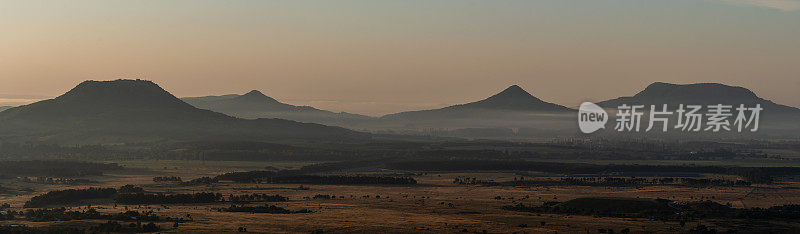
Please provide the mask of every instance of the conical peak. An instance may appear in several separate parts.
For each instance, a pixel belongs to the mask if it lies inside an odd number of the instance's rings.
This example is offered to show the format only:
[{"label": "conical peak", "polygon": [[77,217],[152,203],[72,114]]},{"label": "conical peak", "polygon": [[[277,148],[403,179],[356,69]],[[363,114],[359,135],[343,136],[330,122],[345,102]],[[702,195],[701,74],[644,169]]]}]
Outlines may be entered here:
[{"label": "conical peak", "polygon": [[487,99],[499,99],[497,98],[506,99],[529,99],[533,98],[538,100],[538,98],[536,98],[532,95],[517,85],[513,85]]},{"label": "conical peak", "polygon": [[262,98],[267,97],[266,95],[261,92],[257,90],[251,90],[251,91],[241,96],[250,97],[260,97]]}]

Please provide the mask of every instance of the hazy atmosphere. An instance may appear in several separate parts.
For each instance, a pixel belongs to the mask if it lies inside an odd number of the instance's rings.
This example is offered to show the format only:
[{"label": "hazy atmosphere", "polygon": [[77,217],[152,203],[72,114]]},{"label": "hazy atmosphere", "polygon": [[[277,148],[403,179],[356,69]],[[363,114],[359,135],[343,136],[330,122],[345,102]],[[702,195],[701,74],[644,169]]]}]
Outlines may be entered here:
[{"label": "hazy atmosphere", "polygon": [[584,233],[800,233],[800,0],[395,0],[271,1],[0,0],[0,233]]},{"label": "hazy atmosphere", "polygon": [[374,115],[445,106],[484,98],[514,84],[518,84],[541,99],[571,108],[586,100],[598,101],[633,94],[654,81],[677,83],[716,82],[749,88],[764,98],[795,107],[800,105],[800,65],[800,1],[786,0],[508,1],[246,1],[233,3],[226,1],[0,1],[0,105],[19,105],[57,96],[84,80],[109,80],[123,78],[152,80],[179,97],[243,93],[257,89],[274,98],[295,105],[310,105],[324,109]]}]

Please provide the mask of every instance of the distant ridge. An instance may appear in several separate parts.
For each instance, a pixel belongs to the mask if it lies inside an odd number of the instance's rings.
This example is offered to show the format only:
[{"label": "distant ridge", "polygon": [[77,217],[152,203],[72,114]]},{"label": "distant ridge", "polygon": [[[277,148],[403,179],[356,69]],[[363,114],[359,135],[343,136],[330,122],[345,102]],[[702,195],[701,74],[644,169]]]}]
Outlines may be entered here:
[{"label": "distant ridge", "polygon": [[239,112],[269,112],[292,111],[319,110],[315,108],[306,106],[298,106],[282,103],[271,97],[265,95],[256,89],[242,95],[232,94],[220,96],[188,97],[181,99],[184,101],[198,108],[216,111],[218,112],[235,115]]},{"label": "distant ridge", "polygon": [[647,86],[645,89],[631,97],[622,97],[601,102],[597,104],[606,108],[615,108],[623,103],[628,105],[639,104],[649,105],[654,104],[668,104],[670,108],[677,108],[678,104],[711,105],[719,104],[734,105],[744,104],[747,106],[753,106],[759,103],[767,112],[776,113],[800,113],[800,109],[794,107],[777,104],[771,101],[759,97],[753,92],[746,88],[715,83],[675,84],[660,82],[656,82]]},{"label": "distant ridge", "polygon": [[256,90],[253,90],[241,95],[233,94],[218,96],[192,97],[181,98],[186,102],[198,108],[214,111],[237,117],[250,119],[261,118],[278,118],[306,122],[334,125],[346,125],[354,123],[373,119],[372,117],[344,112],[339,113],[323,110],[308,106],[299,106],[283,103]]},{"label": "distant ridge", "polygon": [[[659,108],[664,104],[668,104],[668,109],[674,111],[681,105],[702,105],[701,114],[706,114],[709,110],[708,106],[717,104],[730,105],[733,116],[728,119],[732,125],[737,112],[735,108],[742,104],[746,107],[753,107],[759,104],[764,109],[759,112],[759,128],[757,132],[741,132],[733,131],[716,134],[703,132],[691,135],[681,131],[673,131],[668,134],[675,138],[699,137],[720,138],[797,138],[800,128],[796,122],[800,115],[800,109],[791,106],[781,105],[757,96],[754,92],[745,88],[716,83],[674,84],[657,82],[649,85],[643,90],[633,96],[617,98],[597,103],[602,107],[614,110],[623,104],[632,105],[644,105],[646,112],[652,104]],[[675,123],[677,114],[673,114],[671,122]],[[656,132],[650,135],[660,134]],[[612,110],[611,114],[617,112]]]},{"label": "distant ridge", "polygon": [[85,81],[59,97],[9,109],[0,113],[0,137],[7,139],[63,142],[96,143],[155,140],[213,139],[217,138],[234,139],[267,139],[290,138],[315,139],[347,139],[351,137],[365,137],[365,134],[351,131],[342,128],[274,119],[243,120],[212,111],[199,109],[177,98],[151,81],[141,80],[115,80],[113,81]]},{"label": "distant ridge", "polygon": [[249,102],[255,103],[262,104],[266,106],[270,105],[274,107],[281,108],[285,108],[290,109],[294,107],[294,106],[282,103],[273,98],[267,96],[257,90],[253,90],[245,94],[239,96],[235,96],[229,100]]}]

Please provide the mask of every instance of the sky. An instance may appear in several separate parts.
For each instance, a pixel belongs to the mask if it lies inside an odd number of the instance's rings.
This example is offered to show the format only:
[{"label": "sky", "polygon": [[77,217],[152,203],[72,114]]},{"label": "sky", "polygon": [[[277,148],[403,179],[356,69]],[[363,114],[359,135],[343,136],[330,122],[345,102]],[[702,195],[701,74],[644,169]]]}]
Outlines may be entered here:
[{"label": "sky", "polygon": [[714,82],[749,88],[761,97],[800,108],[800,0],[570,0],[502,1],[462,0],[420,1],[413,0],[261,1],[81,1],[0,0],[0,105],[19,105],[60,95],[84,80],[143,79],[152,80],[179,97],[243,93],[255,89],[284,102],[297,105],[310,105],[324,109],[374,115],[438,107],[480,100],[516,83],[542,100],[573,107],[584,101],[600,101],[621,96],[631,96],[653,82],[687,83]]}]

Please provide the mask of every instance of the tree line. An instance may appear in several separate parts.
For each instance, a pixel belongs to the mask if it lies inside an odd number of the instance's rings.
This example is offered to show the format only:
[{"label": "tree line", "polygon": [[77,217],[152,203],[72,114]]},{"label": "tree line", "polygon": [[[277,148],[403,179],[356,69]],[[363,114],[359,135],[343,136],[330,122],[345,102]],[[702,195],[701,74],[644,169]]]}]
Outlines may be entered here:
[{"label": "tree line", "polygon": [[184,194],[157,194],[135,193],[125,193],[117,195],[115,201],[121,204],[178,204],[201,203],[211,203],[223,201],[223,197],[221,193],[199,192],[200,193]]},{"label": "tree line", "polygon": [[381,184],[406,185],[417,184],[416,180],[410,177],[373,176],[361,175],[296,175],[292,174],[286,175],[282,175],[278,172],[268,171],[251,171],[247,172],[232,172],[217,176],[218,180],[230,180],[236,182],[272,183],[275,184],[324,184],[347,185],[370,184]]},{"label": "tree line", "polygon": [[181,183],[184,185],[208,185],[213,184],[219,182],[219,179],[215,178],[207,177],[202,177],[194,179]]},{"label": "tree line", "polygon": [[56,204],[67,204],[88,199],[99,199],[112,198],[117,192],[117,190],[113,188],[90,188],[86,189],[72,189],[51,191],[44,194],[38,195],[33,197],[23,205],[26,208],[34,208],[43,207]]},{"label": "tree line", "polygon": [[[34,197],[25,203],[24,208],[39,208],[54,205],[61,205],[68,204],[88,199],[109,199],[113,198],[116,203],[123,204],[176,204],[205,203],[226,202],[225,197],[219,193],[201,192],[197,193],[175,194],[147,193],[141,188],[131,185],[125,185],[118,189],[107,188],[72,189],[52,191]],[[254,194],[250,194],[236,195],[230,194],[227,201],[240,203],[245,202],[273,202],[288,201],[288,198],[283,196],[252,193]],[[6,209],[4,205],[0,210]]]},{"label": "tree line", "polygon": [[31,209],[21,212],[26,220],[37,222],[62,221],[97,219],[123,221],[146,221],[159,222],[163,221],[176,222],[184,222],[183,218],[178,218],[162,217],[155,214],[151,211],[144,212],[132,211],[127,211],[115,214],[103,214],[94,209],[90,209],[83,211],[68,211],[65,207],[49,209],[45,208],[41,209]]},{"label": "tree line", "polygon": [[235,195],[231,194],[228,198],[228,201],[235,203],[252,202],[279,202],[288,201],[290,198],[279,195],[274,195],[260,194],[254,193],[252,194]]},{"label": "tree line", "polygon": [[39,177],[17,177],[17,181],[28,183],[47,184],[73,185],[86,184],[90,184],[97,183],[97,181],[90,180],[86,179],[60,178],[44,177]]},{"label": "tree line", "polygon": [[56,226],[46,227],[30,227],[26,225],[0,225],[0,233],[17,234],[35,234],[33,233],[42,234],[40,233],[49,234],[72,234],[95,233],[146,233],[157,232],[162,230],[158,225],[152,222],[145,224],[138,222],[127,225],[123,225],[115,221],[108,221],[108,222],[92,226],[87,229],[85,228]]},{"label": "tree line", "polygon": [[182,182],[182,181],[181,177],[173,176],[156,176],[158,177],[153,177],[153,182]]},{"label": "tree line", "polygon": [[82,176],[101,175],[106,171],[119,170],[124,168],[115,163],[104,163],[84,162],[74,161],[52,160],[31,160],[29,161],[0,161],[0,177],[17,176],[34,176],[57,177],[75,177]]},{"label": "tree line", "polygon": [[231,207],[223,208],[219,208],[218,211],[231,212],[236,212],[259,213],[283,214],[306,213],[311,213],[312,211],[305,209],[294,211],[273,205],[251,206],[247,206],[241,205],[242,206],[233,205],[229,206]]},{"label": "tree line", "polygon": [[681,203],[663,199],[602,198],[579,198],[564,202],[546,202],[539,206],[530,206],[519,203],[514,205],[504,206],[504,209],[518,211],[540,213],[549,213],[627,218],[645,218],[668,221],[689,221],[704,218],[763,220],[795,220],[800,218],[800,205],[795,204],[775,206],[767,208],[734,208],[729,204],[722,204],[709,200]]},{"label": "tree line", "polygon": [[744,187],[751,186],[752,183],[742,180],[734,180],[706,178],[665,177],[663,178],[609,177],[587,177],[573,178],[570,177],[566,178],[560,178],[557,180],[525,180],[522,178],[518,180],[499,182],[480,180],[476,178],[455,178],[453,181],[454,184],[468,185],[472,184],[476,185],[493,186],[563,186],[567,185],[582,186],[601,186],[616,187],[639,186],[673,185],[677,186],[708,187],[714,186],[723,187]]},{"label": "tree line", "polygon": [[0,158],[6,158],[10,159],[21,158],[52,159],[63,159],[63,158],[75,160],[76,159],[106,159],[112,157],[117,156],[117,152],[108,148],[107,146],[97,145],[64,146],[55,144],[25,143],[5,142],[0,142]]},{"label": "tree line", "polygon": [[385,167],[389,169],[427,171],[483,171],[487,170],[496,171],[535,171],[559,174],[596,174],[625,173],[705,173],[735,175],[744,178],[747,182],[762,184],[771,183],[775,176],[800,175],[800,168],[796,167],[744,167],[722,166],[700,166],[678,165],[603,165],[583,163],[537,162],[533,161],[497,160],[428,160],[424,161],[402,161],[386,163]]},{"label": "tree line", "polygon": [[207,203],[230,202],[237,203],[260,202],[276,202],[289,201],[288,197],[277,195],[259,194],[255,193],[238,195],[230,194],[227,197],[220,193],[201,192],[197,193],[175,194],[149,194],[140,192],[138,193],[122,193],[117,195],[115,201],[120,204],[178,204]]}]

